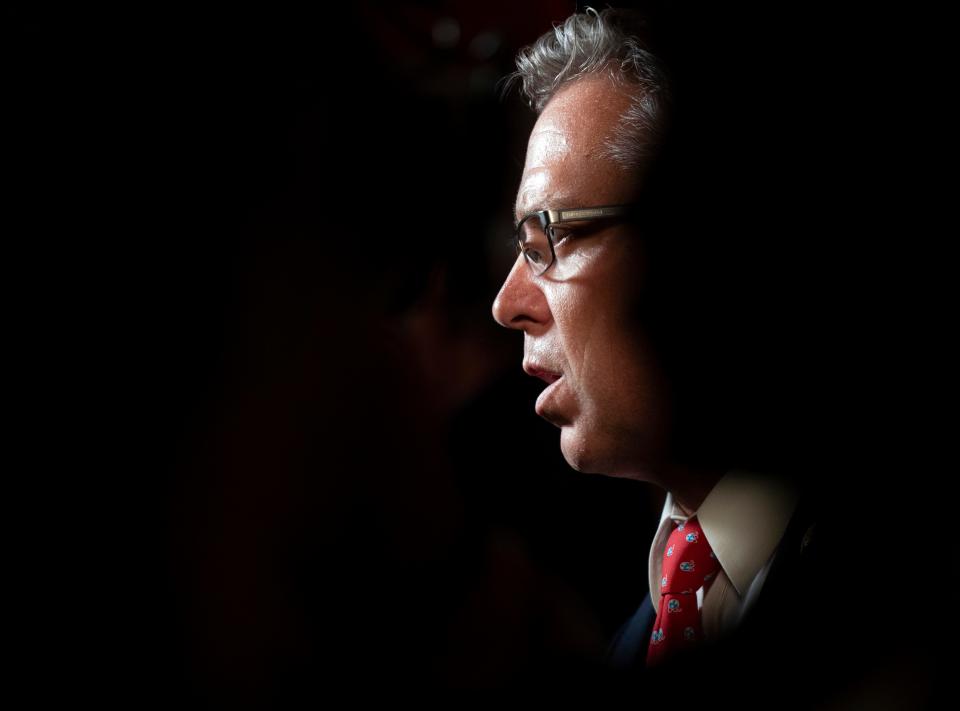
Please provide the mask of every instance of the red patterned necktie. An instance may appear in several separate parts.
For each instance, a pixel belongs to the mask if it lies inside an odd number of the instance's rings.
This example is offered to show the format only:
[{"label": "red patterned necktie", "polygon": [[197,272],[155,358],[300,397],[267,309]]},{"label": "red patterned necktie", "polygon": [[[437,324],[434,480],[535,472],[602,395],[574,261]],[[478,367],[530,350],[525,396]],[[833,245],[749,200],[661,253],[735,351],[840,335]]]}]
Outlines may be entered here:
[{"label": "red patterned necktie", "polygon": [[660,587],[661,598],[647,653],[647,667],[655,666],[674,654],[694,645],[702,639],[702,622],[697,603],[696,591],[704,585],[704,595],[721,567],[708,543],[697,518],[693,516],[676,527],[668,538],[663,559]]}]

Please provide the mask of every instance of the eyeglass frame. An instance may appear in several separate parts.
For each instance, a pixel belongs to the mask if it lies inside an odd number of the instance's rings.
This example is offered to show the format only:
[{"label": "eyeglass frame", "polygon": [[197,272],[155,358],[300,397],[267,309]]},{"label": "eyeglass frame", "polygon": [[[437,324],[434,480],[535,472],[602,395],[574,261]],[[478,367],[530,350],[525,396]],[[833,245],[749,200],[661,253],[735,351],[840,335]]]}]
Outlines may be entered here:
[{"label": "eyeglass frame", "polygon": [[[578,222],[613,217],[619,217],[628,216],[637,211],[641,203],[633,203],[579,208],[547,209],[531,212],[524,215],[518,220],[515,226],[514,240],[518,255],[522,253],[528,266],[536,276],[541,276],[547,272],[557,260],[555,251],[553,235],[549,228],[556,224],[562,224],[566,222]],[[538,273],[523,247],[524,243],[520,235],[521,228],[528,219],[537,216],[550,247],[550,263]]]}]

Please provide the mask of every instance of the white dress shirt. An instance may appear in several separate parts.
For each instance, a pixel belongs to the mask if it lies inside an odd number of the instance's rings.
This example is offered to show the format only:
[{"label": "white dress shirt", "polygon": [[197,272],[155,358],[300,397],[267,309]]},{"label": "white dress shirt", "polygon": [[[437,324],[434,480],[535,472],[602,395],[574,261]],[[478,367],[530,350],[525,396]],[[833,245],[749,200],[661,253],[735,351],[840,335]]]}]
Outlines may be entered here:
[{"label": "white dress shirt", "polygon": [[705,638],[717,638],[733,630],[756,598],[777,552],[778,545],[797,506],[798,490],[787,481],[763,476],[743,471],[733,470],[726,473],[716,484],[695,512],[687,512],[674,500],[671,491],[667,494],[658,529],[651,546],[649,560],[649,587],[654,610],[659,610],[661,573],[665,545],[674,527],[672,521],[683,522],[696,514],[706,538],[721,565],[721,571],[709,586],[705,595],[702,586],[696,592]]}]

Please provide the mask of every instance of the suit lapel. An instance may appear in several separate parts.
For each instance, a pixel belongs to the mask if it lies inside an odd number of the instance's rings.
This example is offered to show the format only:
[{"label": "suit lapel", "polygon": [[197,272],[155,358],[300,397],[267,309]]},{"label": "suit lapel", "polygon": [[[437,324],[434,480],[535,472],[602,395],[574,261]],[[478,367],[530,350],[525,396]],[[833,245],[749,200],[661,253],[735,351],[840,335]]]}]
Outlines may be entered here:
[{"label": "suit lapel", "polygon": [[656,611],[653,607],[649,592],[632,616],[621,627],[608,647],[605,659],[605,664],[610,667],[622,670],[644,668],[648,643],[656,617]]}]

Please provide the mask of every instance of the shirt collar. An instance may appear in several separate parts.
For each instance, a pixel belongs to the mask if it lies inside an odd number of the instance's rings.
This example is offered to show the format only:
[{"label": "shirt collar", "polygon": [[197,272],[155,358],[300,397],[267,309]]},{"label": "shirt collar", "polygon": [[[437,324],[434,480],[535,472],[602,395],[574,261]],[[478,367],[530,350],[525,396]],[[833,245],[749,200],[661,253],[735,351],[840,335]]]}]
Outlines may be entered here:
[{"label": "shirt collar", "polygon": [[[668,491],[661,517],[655,546],[665,526],[672,527],[668,519],[682,523],[696,514],[706,538],[724,571],[741,597],[777,547],[797,506],[799,494],[797,486],[788,479],[765,476],[740,470],[730,470],[718,481],[697,510],[688,516],[673,499],[672,493]],[[662,551],[656,551],[655,555],[662,555]]]}]

